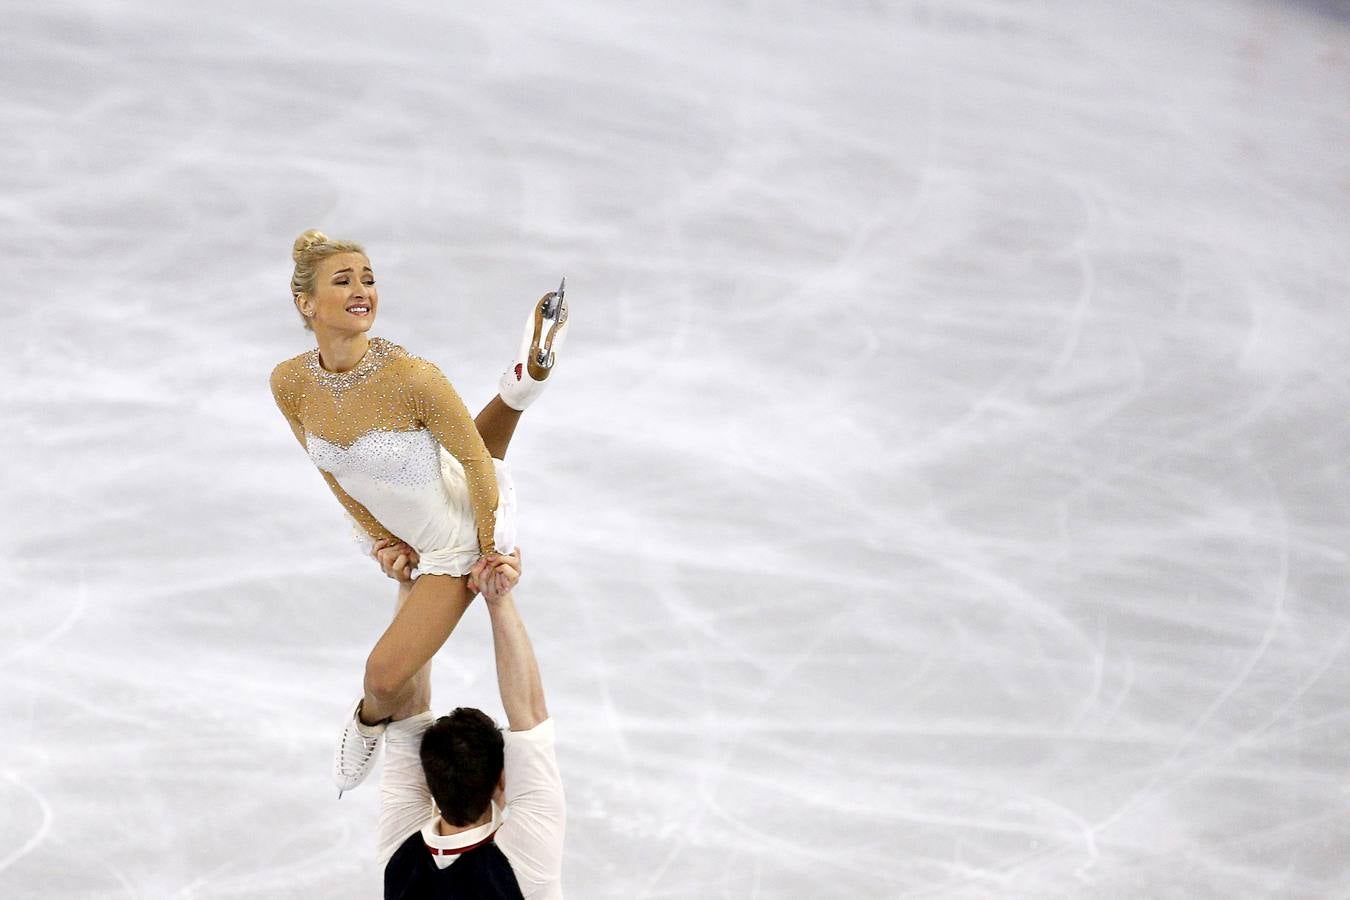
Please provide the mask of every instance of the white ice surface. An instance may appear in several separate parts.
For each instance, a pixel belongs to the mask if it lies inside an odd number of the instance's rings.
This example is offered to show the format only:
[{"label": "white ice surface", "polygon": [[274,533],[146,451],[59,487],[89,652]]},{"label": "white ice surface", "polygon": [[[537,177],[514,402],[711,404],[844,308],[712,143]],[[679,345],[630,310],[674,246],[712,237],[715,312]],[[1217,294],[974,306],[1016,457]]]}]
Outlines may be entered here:
[{"label": "white ice surface", "polygon": [[[289,305],[289,242],[307,226],[365,241],[381,279],[380,333],[441,364],[473,407],[489,399],[529,303],[567,273],[575,324],[553,388],[525,418],[513,449],[529,572],[520,594],[544,670],[570,803],[565,884],[570,898],[1350,896],[1350,310],[1350,19],[1342,5],[1255,0],[751,3],[230,3],[0,2],[0,256],[5,305],[0,486],[0,897],[374,897],[372,785],[337,801],[326,771],[337,729],[391,606],[393,586],[350,546],[340,511],[273,406],[266,383],[272,364],[312,346]],[[436,706],[479,705],[499,715],[484,615],[475,608],[437,659]]]}]

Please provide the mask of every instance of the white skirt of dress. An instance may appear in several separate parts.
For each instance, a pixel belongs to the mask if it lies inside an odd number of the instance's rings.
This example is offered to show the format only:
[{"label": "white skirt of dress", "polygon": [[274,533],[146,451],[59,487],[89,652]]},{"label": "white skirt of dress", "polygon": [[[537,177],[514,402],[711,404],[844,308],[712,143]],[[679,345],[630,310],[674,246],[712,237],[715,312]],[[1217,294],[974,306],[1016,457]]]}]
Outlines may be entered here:
[{"label": "white skirt of dress", "polygon": [[[445,546],[423,549],[418,547],[419,565],[410,573],[413,580],[424,574],[466,575],[480,556],[475,519],[469,496],[467,480],[462,466],[450,453],[438,446],[442,479],[448,496],[451,517],[455,524],[451,540]],[[494,541],[498,552],[509,554],[515,549],[517,508],[515,490],[509,466],[502,460],[493,458],[499,493],[495,518]]]}]

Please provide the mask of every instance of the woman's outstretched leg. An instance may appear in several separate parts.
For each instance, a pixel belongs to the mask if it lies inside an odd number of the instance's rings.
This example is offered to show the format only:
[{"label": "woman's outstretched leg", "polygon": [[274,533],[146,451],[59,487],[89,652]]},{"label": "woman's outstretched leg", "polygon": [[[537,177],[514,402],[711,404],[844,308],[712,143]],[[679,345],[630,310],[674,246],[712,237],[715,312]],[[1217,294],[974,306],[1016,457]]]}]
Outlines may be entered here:
[{"label": "woman's outstretched leg", "polygon": [[508,446],[521,416],[522,412],[507,405],[499,394],[487,404],[475,419],[475,425],[486,446],[489,453],[493,458],[504,460]]},{"label": "woman's outstretched leg", "polygon": [[569,312],[560,284],[560,290],[546,294],[533,306],[525,324],[521,342],[513,362],[499,379],[499,394],[486,405],[474,421],[492,458],[503,459],[521,414],[543,391],[566,337]]}]

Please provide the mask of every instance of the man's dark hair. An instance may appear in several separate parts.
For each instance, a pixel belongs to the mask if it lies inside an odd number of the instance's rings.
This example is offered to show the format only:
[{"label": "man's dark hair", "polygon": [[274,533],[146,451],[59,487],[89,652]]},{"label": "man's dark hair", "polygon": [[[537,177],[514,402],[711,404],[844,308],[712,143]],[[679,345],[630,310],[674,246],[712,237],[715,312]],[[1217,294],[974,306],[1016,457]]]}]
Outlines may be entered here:
[{"label": "man's dark hair", "polygon": [[501,733],[491,718],[478,709],[461,707],[435,721],[424,734],[420,748],[420,756],[429,789],[444,819],[452,825],[462,827],[475,823],[487,810],[503,768],[504,741]]}]

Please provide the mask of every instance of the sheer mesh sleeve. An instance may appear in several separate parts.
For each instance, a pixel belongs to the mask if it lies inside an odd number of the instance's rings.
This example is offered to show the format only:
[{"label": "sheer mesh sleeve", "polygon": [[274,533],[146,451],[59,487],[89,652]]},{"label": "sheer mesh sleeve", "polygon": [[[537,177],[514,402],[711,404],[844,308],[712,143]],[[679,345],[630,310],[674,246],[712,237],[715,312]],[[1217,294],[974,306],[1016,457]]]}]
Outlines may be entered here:
[{"label": "sheer mesh sleeve", "polygon": [[[393,536],[364,506],[349,495],[329,472],[318,470],[347,513],[369,540],[360,544],[367,554],[373,551],[373,542]],[[307,448],[304,429],[294,411],[293,401],[288,392],[288,376],[283,373],[283,367],[279,366],[273,371],[270,381],[274,399],[302,448]]]},{"label": "sheer mesh sleeve", "polygon": [[358,541],[364,553],[369,554],[373,552],[375,541],[393,537],[364,506],[349,495],[329,472],[320,470],[321,475],[353,521],[364,534],[367,539]]},{"label": "sheer mesh sleeve", "polygon": [[495,552],[495,516],[499,490],[493,462],[466,406],[439,368],[431,362],[415,357],[407,357],[407,381],[414,412],[418,421],[430,430],[440,444],[460,462],[464,469],[474,515],[480,550],[484,554]]}]

